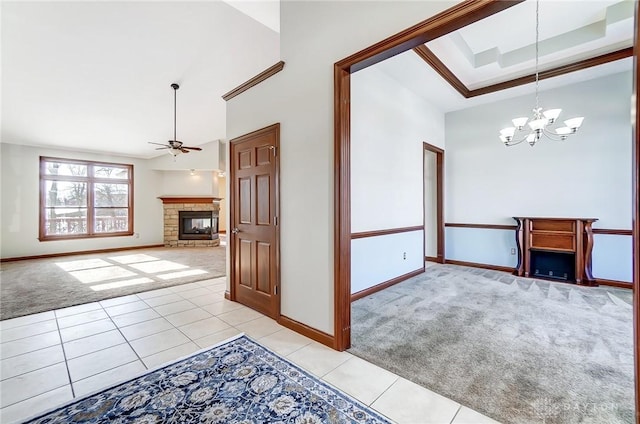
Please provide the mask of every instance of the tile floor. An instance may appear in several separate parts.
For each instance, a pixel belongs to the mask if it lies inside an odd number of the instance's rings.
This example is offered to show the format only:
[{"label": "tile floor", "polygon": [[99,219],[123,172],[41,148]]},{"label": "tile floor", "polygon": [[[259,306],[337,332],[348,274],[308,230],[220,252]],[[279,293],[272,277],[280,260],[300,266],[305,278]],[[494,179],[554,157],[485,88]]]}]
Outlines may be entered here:
[{"label": "tile floor", "polygon": [[41,411],[116,383],[224,340],[242,332],[398,423],[481,424],[496,422],[454,402],[346,352],[337,352],[281,326],[273,320],[239,304],[224,299],[225,279],[219,278],[141,293],[13,319],[0,322],[0,423],[17,422]]}]

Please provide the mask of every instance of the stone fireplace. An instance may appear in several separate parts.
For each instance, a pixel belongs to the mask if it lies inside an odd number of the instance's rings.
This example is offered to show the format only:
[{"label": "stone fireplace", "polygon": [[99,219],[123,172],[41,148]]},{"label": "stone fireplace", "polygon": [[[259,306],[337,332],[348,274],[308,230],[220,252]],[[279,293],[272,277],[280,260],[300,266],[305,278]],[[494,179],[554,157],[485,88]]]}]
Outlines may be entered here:
[{"label": "stone fireplace", "polygon": [[158,198],[163,201],[164,219],[164,247],[181,247],[192,246],[196,247],[219,246],[218,224],[219,214],[219,198],[208,196],[162,196]]}]

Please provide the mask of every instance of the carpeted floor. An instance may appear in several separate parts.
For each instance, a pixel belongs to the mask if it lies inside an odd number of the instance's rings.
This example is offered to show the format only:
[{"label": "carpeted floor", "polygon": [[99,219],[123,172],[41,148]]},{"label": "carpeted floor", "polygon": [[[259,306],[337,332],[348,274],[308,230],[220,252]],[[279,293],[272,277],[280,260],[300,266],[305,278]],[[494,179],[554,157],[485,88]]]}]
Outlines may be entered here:
[{"label": "carpeted floor", "polygon": [[448,265],[436,265],[427,268],[426,273],[352,303],[352,353],[504,423],[606,423],[634,423],[633,349],[632,330],[632,294],[630,290],[603,287],[595,288],[515,277],[505,273]]},{"label": "carpeted floor", "polygon": [[16,317],[140,292],[223,276],[226,274],[226,246],[216,247],[162,248],[140,249],[99,254],[79,255],[11,262],[0,263],[0,319],[4,320]]}]

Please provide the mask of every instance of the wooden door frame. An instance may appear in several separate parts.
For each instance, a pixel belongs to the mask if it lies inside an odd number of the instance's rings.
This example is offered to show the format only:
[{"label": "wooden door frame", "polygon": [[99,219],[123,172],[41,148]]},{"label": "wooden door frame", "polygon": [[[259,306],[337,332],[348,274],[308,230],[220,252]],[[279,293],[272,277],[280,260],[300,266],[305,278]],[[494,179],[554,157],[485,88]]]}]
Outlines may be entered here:
[{"label": "wooden door frame", "polygon": [[229,295],[229,300],[236,301],[235,279],[236,277],[235,238],[230,230],[234,227],[234,215],[236,211],[234,205],[236,198],[234,186],[235,182],[235,171],[233,154],[233,146],[261,134],[275,132],[275,173],[274,177],[275,189],[275,216],[279,218],[275,230],[276,276],[277,280],[276,284],[278,288],[276,296],[277,302],[277,313],[276,319],[281,318],[281,286],[280,247],[280,186],[279,182],[280,170],[280,123],[276,123],[235,138],[229,141],[229,151],[228,166],[229,170],[228,193],[229,201],[227,205],[230,219],[227,231],[228,242],[230,257],[229,276],[230,280]]},{"label": "wooden door frame", "polygon": [[[426,164],[424,152],[433,152],[436,156],[436,207],[436,220],[437,242],[435,262],[443,264],[445,261],[445,240],[444,233],[445,229],[444,222],[444,174],[443,170],[444,166],[444,157],[445,151],[439,147],[423,142],[423,208],[427,199],[424,197],[425,189],[424,172],[426,169]],[[425,221],[424,225],[425,245],[424,251],[425,253],[425,260],[427,260],[426,253],[426,238],[427,230]],[[423,210],[423,217],[425,211]]]},{"label": "wooden door frame", "polygon": [[[350,346],[351,315],[350,310],[351,273],[350,226],[351,215],[350,194],[350,74],[420,45],[520,3],[523,0],[467,0],[418,24],[352,55],[334,64],[334,348],[341,351]],[[636,112],[633,124],[632,184],[633,208],[633,290],[635,394],[636,423],[640,424],[640,319],[639,315],[640,303],[640,241],[640,184],[637,180],[640,176],[640,115]],[[639,9],[636,1],[633,80],[634,78],[634,94],[640,85],[637,60],[640,46]],[[635,110],[640,112],[640,95],[635,95]]]},{"label": "wooden door frame", "polygon": [[418,24],[354,54],[334,64],[334,349],[344,350],[350,346],[350,329],[351,253],[350,238],[351,234],[350,171],[350,74],[420,45],[513,6],[525,0],[467,0]]}]

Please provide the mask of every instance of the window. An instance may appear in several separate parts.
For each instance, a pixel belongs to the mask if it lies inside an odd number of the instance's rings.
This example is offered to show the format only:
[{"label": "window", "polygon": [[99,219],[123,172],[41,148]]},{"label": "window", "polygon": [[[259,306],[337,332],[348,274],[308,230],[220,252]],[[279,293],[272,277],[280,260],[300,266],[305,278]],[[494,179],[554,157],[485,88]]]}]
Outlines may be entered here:
[{"label": "window", "polygon": [[44,157],[40,157],[40,241],[80,238],[133,235],[133,165],[83,161]]}]

